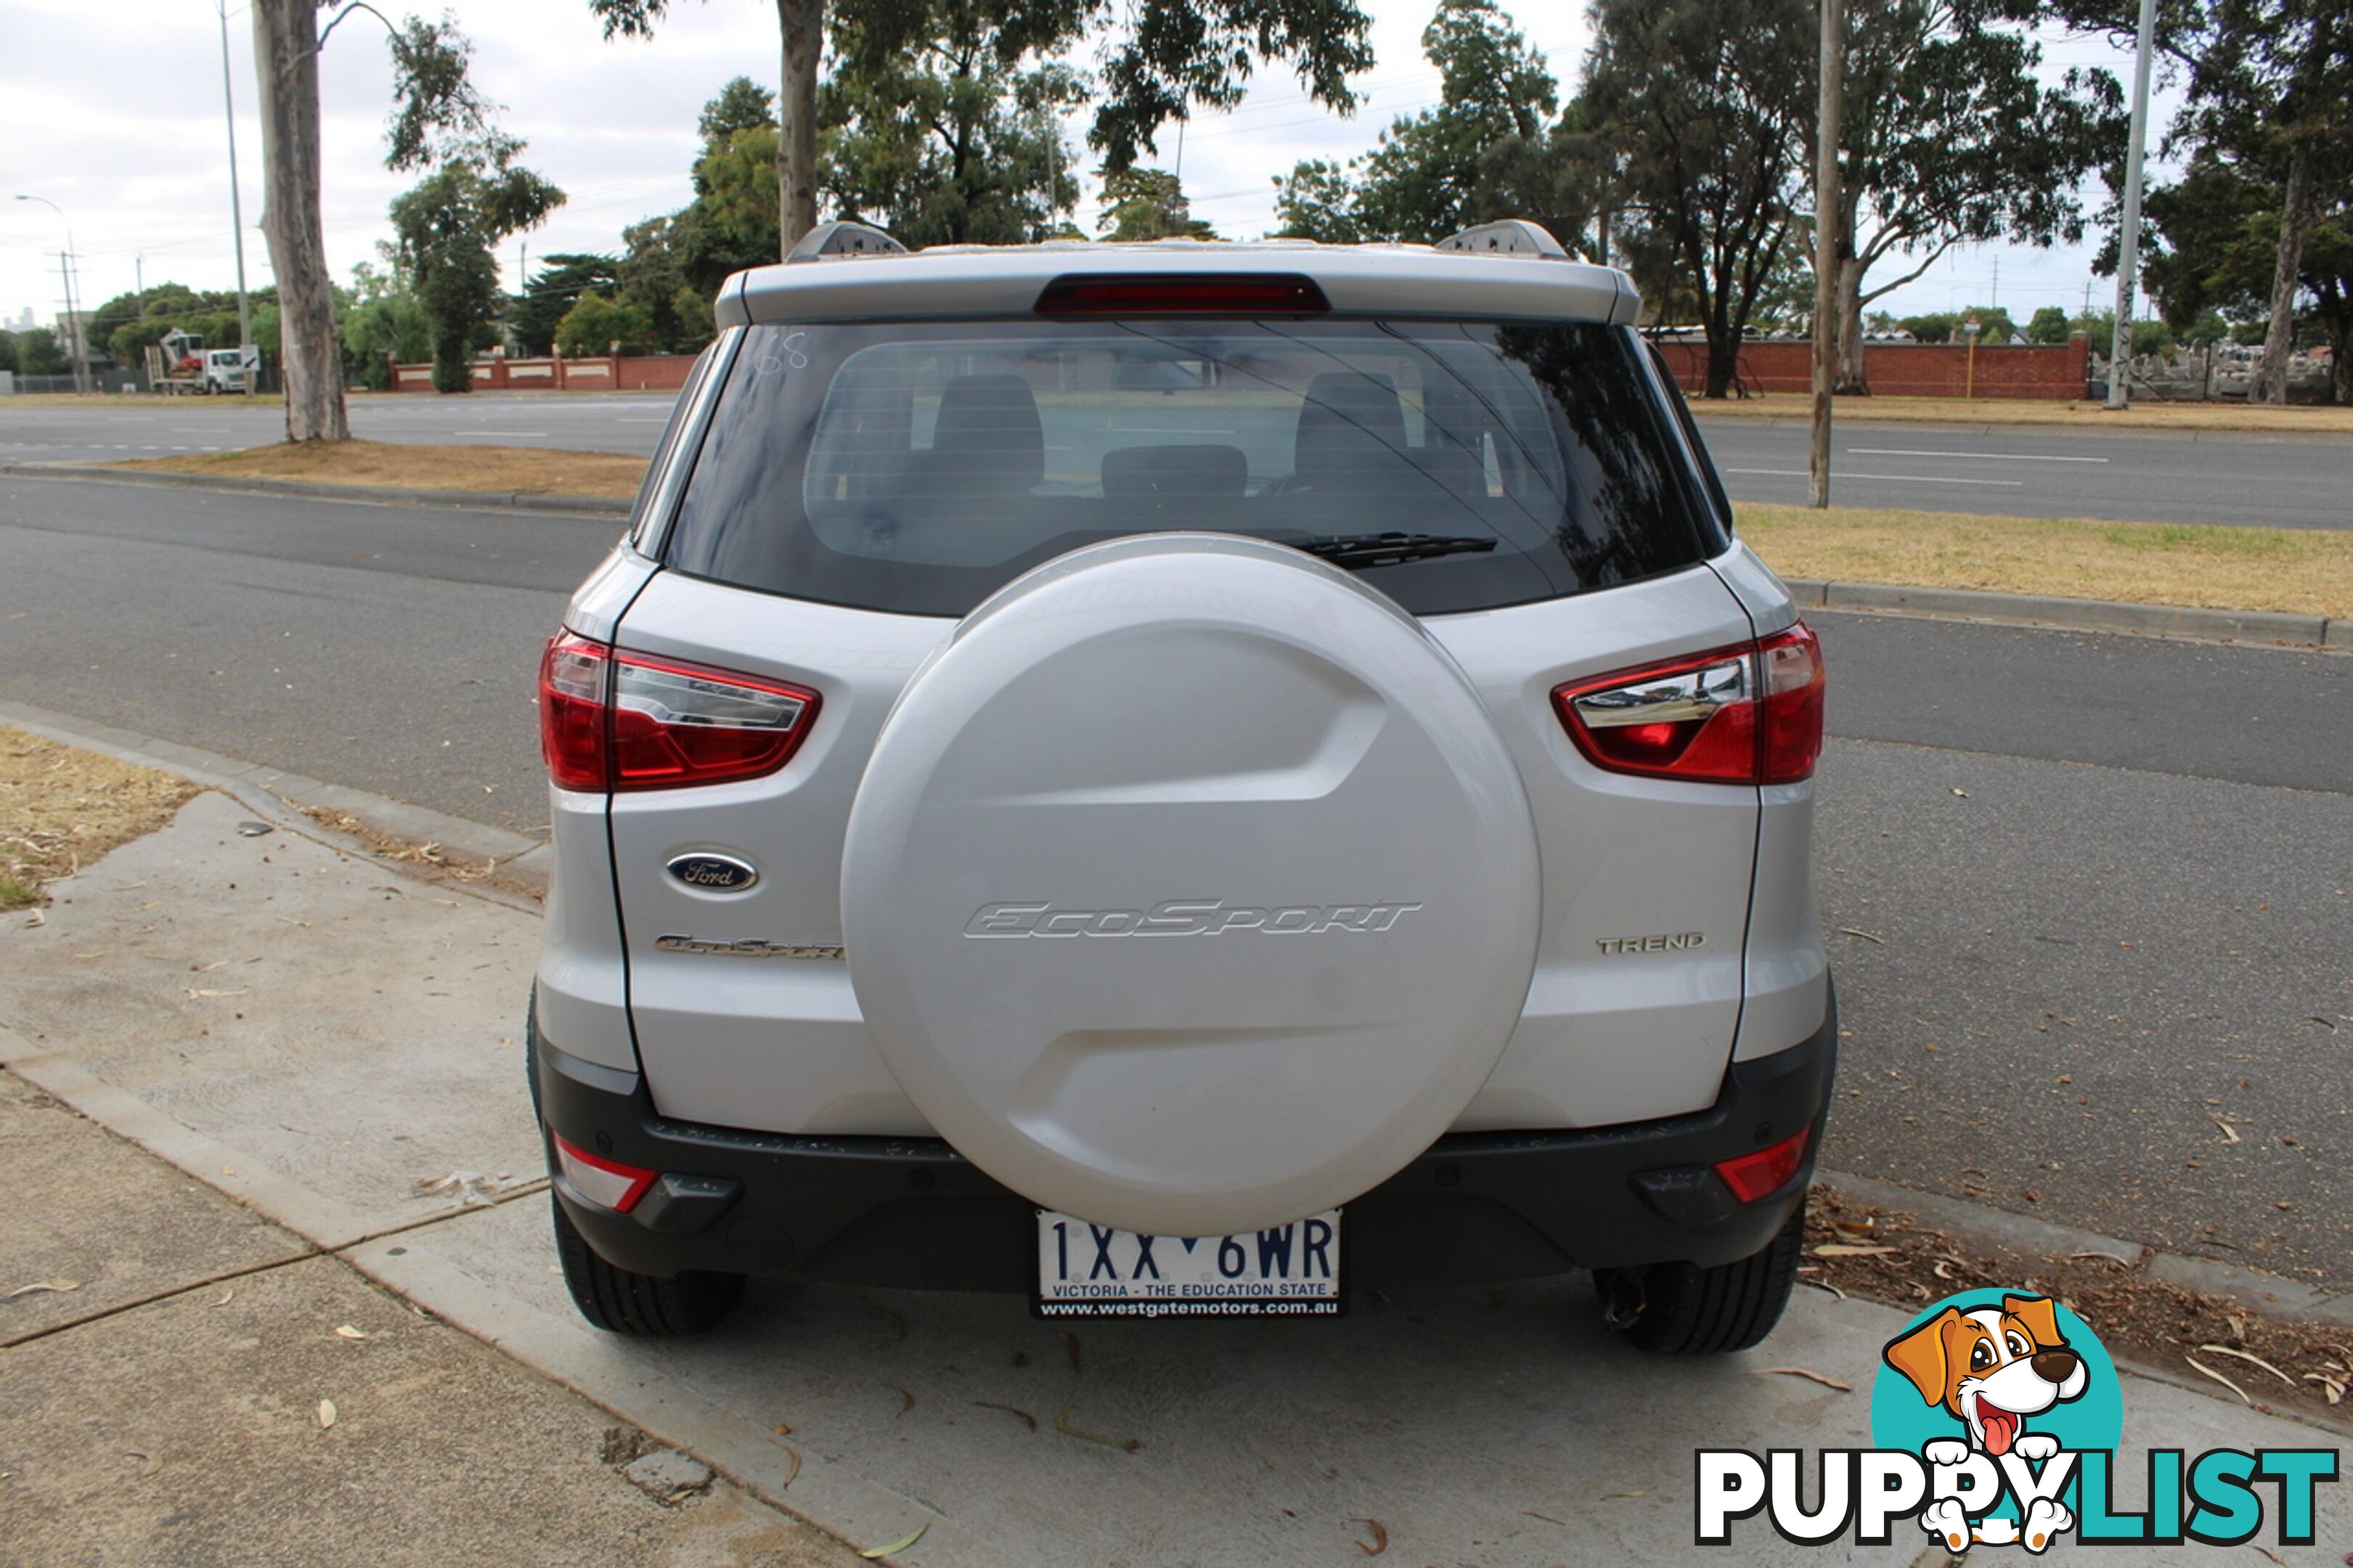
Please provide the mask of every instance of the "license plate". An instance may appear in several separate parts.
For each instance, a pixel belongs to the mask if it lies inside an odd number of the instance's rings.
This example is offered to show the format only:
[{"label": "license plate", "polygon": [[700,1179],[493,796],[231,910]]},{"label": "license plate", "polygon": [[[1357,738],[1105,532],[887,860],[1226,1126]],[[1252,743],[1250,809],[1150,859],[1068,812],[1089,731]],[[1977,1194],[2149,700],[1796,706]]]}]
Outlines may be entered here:
[{"label": "license plate", "polygon": [[1035,1312],[1044,1318],[1279,1315],[1335,1317],[1340,1313],[1340,1210],[1334,1209],[1271,1229],[1218,1237],[1183,1237],[1137,1235],[1040,1208],[1038,1212],[1038,1291]]}]

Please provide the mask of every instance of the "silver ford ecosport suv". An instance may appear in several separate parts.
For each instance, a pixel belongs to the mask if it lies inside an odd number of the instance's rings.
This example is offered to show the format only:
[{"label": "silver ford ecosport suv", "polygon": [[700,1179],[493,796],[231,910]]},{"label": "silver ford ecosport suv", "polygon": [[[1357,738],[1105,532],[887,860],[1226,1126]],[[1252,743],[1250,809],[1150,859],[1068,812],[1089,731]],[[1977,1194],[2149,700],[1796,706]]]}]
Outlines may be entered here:
[{"label": "silver ford ecosport suv", "polygon": [[821,227],[784,264],[736,275],[650,469],[628,536],[578,592],[546,653],[539,691],[556,854],[530,1038],[565,1274],[586,1317],[619,1333],[686,1332],[715,1322],[750,1274],[1027,1293],[1040,1316],[1329,1315],[1359,1289],[1594,1271],[1608,1320],[1645,1348],[1703,1352],[1755,1344],[1787,1303],[1838,1034],[1808,865],[1824,677],[1814,637],[1746,547],[1679,395],[1634,331],[1638,297],[1620,273],[1576,262],[1536,226],[1506,222],[1425,247],[1194,244],[905,250],[855,224]]}]

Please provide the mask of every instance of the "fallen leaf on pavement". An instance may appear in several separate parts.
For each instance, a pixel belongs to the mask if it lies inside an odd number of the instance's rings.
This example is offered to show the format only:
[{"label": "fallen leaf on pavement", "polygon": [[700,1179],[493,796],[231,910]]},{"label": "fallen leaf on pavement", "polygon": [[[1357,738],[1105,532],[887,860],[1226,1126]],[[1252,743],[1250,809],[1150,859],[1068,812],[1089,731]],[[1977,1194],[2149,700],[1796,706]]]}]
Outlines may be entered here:
[{"label": "fallen leaf on pavement", "polygon": [[2245,1392],[2236,1382],[2218,1372],[2200,1363],[2192,1357],[2185,1356],[2185,1361],[2192,1369],[2229,1388],[2240,1396],[2243,1403],[2252,1408],[2252,1401]]},{"label": "fallen leaf on pavement", "polygon": [[1813,1250],[1813,1256],[1831,1257],[1883,1257],[1895,1255],[1899,1249],[1890,1246],[1873,1244],[1855,1244],[1832,1242],[1819,1245]]},{"label": "fallen leaf on pavement", "polygon": [[1038,1424],[1033,1415],[1009,1405],[983,1400],[976,1400],[973,1402],[976,1406],[1001,1411],[1017,1417],[1031,1431],[1036,1431]]},{"label": "fallen leaf on pavement", "polygon": [[1851,1384],[1831,1376],[1809,1369],[1794,1366],[1783,1366],[1752,1370],[1750,1376],[1788,1375],[1811,1381],[1834,1390],[1850,1393],[1854,1392]]},{"label": "fallen leaf on pavement", "polygon": [[364,1341],[371,1337],[368,1333],[350,1324],[344,1324],[337,1327],[333,1331],[339,1336],[350,1341]]},{"label": "fallen leaf on pavement", "polygon": [[1071,1414],[1075,1407],[1074,1403],[1064,1406],[1055,1418],[1054,1425],[1057,1430],[1066,1435],[1132,1454],[1140,1447],[1140,1439],[1130,1438],[1124,1441],[1084,1430],[1072,1425],[1070,1420]]},{"label": "fallen leaf on pavement", "polygon": [[2248,1363],[2268,1372],[2293,1389],[2296,1386],[2295,1381],[2274,1365],[2249,1352],[2216,1343],[2205,1343],[2198,1347],[2200,1353],[2211,1353],[2228,1356]]},{"label": "fallen leaf on pavement", "polygon": [[2227,1144],[2236,1145],[2242,1142],[2241,1137],[2231,1124],[2218,1118],[2213,1118],[2214,1124],[2222,1131]]},{"label": "fallen leaf on pavement", "polygon": [[911,1547],[923,1537],[928,1529],[928,1523],[917,1526],[914,1531],[901,1540],[881,1546],[860,1551],[859,1556],[869,1561],[890,1557]]},{"label": "fallen leaf on pavement", "polygon": [[330,1428],[336,1424],[338,1412],[332,1401],[329,1399],[322,1399],[318,1404],[316,1412],[318,1423],[322,1429]]},{"label": "fallen leaf on pavement", "polygon": [[1389,1543],[1388,1532],[1384,1523],[1377,1519],[1360,1518],[1350,1521],[1366,1523],[1374,1534],[1374,1543],[1369,1545],[1362,1542],[1355,1542],[1359,1551],[1369,1556],[1377,1556],[1386,1552]]},{"label": "fallen leaf on pavement", "polygon": [[901,1394],[902,1401],[902,1408],[898,1414],[902,1415],[914,1408],[916,1401],[913,1394],[900,1385],[885,1384],[885,1386]]},{"label": "fallen leaf on pavement", "polygon": [[80,1281],[59,1279],[30,1283],[8,1291],[5,1299],[13,1300],[30,1294],[70,1292],[80,1288]]}]

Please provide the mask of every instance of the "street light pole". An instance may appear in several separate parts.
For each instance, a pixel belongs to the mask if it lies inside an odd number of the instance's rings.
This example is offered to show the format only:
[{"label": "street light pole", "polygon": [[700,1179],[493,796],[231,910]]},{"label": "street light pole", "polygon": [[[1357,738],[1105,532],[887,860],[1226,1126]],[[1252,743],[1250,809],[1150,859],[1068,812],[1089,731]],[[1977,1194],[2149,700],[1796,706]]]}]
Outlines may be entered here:
[{"label": "street light pole", "polygon": [[49,206],[58,214],[66,233],[66,250],[60,254],[61,280],[65,290],[69,351],[71,357],[77,394],[89,392],[89,367],[82,340],[72,275],[72,265],[76,251],[70,229],[69,219],[58,205],[47,197],[20,194],[14,199],[35,202]]},{"label": "street light pole", "polygon": [[254,395],[257,364],[248,360],[251,343],[251,328],[244,253],[240,193],[237,170],[226,0],[216,0],[220,21],[225,112],[227,121],[239,322],[239,360],[244,394],[249,399]]},{"label": "street light pole", "polygon": [[2146,137],[2156,5],[2156,0],[2140,0],[2136,54],[2136,72],[2119,247],[2116,300],[2105,408],[2119,411],[2127,405],[2130,350],[2130,313],[2136,279],[2142,191],[2143,148]]}]

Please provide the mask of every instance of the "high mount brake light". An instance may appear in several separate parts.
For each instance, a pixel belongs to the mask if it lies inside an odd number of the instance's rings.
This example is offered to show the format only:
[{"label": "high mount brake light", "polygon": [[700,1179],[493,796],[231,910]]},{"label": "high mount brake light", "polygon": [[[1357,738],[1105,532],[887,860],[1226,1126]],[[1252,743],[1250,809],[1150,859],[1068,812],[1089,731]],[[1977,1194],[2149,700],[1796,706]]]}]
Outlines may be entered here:
[{"label": "high mount brake light", "polygon": [[1069,274],[1050,281],[1038,297],[1034,313],[1043,316],[1127,315],[1132,316],[1200,315],[1235,316],[1321,314],[1331,310],[1329,300],[1315,281],[1299,274]]},{"label": "high mount brake light", "polygon": [[624,791],[701,785],[771,774],[789,762],[813,723],[820,700],[814,691],[772,679],[629,651],[564,631],[550,640],[543,661],[540,688],[543,752],[554,784],[570,790]]},{"label": "high mount brake light", "polygon": [[1794,783],[1811,775],[1821,745],[1825,674],[1816,635],[1802,624],[1761,640],[1564,685],[1552,693],[1561,721],[1581,752],[1596,765],[1612,772],[1704,782],[1752,784]]}]

